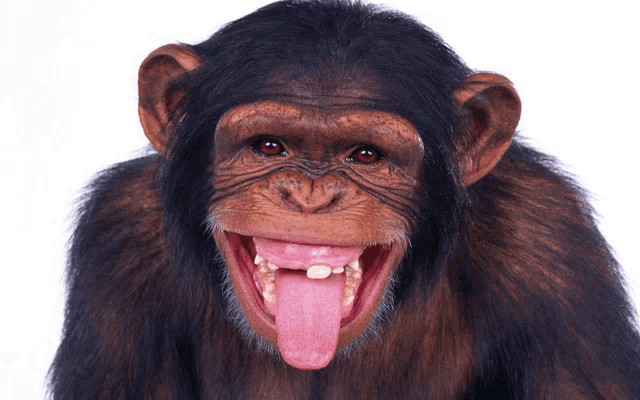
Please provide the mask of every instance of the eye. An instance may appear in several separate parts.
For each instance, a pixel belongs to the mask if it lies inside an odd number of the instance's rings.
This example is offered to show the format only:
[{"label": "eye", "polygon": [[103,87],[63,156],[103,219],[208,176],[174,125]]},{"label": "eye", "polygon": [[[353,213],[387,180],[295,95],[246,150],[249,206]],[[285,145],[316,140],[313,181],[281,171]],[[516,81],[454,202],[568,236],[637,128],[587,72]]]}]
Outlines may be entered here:
[{"label": "eye", "polygon": [[381,159],[382,157],[381,153],[376,149],[370,146],[367,146],[356,149],[347,159],[347,161],[352,162],[364,164],[369,164],[374,163]]},{"label": "eye", "polygon": [[264,155],[269,156],[276,156],[280,155],[284,156],[287,155],[283,145],[278,140],[271,138],[260,138],[253,143],[252,146],[254,150]]}]

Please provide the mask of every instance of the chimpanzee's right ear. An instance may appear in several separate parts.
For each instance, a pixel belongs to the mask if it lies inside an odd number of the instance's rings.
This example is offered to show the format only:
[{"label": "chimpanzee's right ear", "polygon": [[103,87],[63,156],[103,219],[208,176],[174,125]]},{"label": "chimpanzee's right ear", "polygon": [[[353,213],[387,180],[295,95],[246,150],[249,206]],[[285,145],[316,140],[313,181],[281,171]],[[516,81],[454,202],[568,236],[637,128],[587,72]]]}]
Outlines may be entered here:
[{"label": "chimpanzee's right ear", "polygon": [[184,73],[194,70],[202,64],[201,58],[190,48],[186,46],[171,44],[159,48],[150,54],[141,65],[138,76],[139,102],[138,112],[145,134],[155,149],[161,154],[165,154],[171,114],[184,94],[184,90],[171,84]]}]

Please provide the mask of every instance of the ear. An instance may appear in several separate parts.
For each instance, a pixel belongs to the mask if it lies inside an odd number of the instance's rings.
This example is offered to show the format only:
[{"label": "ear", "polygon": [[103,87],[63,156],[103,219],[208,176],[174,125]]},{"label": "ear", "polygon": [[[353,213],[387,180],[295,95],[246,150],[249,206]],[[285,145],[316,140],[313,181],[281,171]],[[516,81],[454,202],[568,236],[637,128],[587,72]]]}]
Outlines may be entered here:
[{"label": "ear", "polygon": [[461,106],[464,114],[462,118],[467,120],[466,135],[465,143],[461,143],[459,160],[464,184],[469,185],[477,181],[493,169],[509,147],[520,117],[521,105],[519,97],[510,81],[501,75],[483,73],[472,75],[463,82],[461,86],[454,90],[454,97]]},{"label": "ear", "polygon": [[173,84],[175,80],[185,73],[193,70],[203,64],[200,58],[190,47],[179,45],[167,45],[157,49],[145,59],[140,68],[138,78],[139,100],[138,112],[145,134],[153,146],[160,154],[164,155],[166,151],[167,135],[169,131],[170,119],[172,113],[184,94],[185,90]]}]

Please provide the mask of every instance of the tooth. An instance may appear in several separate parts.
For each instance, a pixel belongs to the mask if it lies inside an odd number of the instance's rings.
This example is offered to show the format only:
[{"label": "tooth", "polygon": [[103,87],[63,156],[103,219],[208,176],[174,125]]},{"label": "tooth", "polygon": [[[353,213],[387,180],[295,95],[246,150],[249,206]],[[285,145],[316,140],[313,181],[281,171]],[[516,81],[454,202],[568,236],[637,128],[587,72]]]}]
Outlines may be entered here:
[{"label": "tooth", "polygon": [[324,265],[316,265],[309,267],[307,270],[307,277],[311,279],[323,279],[328,277],[331,273],[331,267]]},{"label": "tooth", "polygon": [[266,274],[270,272],[271,272],[266,266],[262,265],[258,268],[258,271],[262,274]]},{"label": "tooth", "polygon": [[353,302],[355,297],[354,295],[347,296],[349,297],[344,298],[343,303],[344,306],[348,306]]},{"label": "tooth", "polygon": [[265,259],[261,255],[257,254],[254,260],[255,265],[260,265]]},{"label": "tooth", "polygon": [[359,279],[362,277],[362,273],[360,270],[356,271],[355,271],[349,267],[346,270],[346,274],[347,278],[350,278]]},{"label": "tooth", "polygon": [[271,304],[275,302],[275,295],[272,293],[266,291],[266,290],[264,291],[263,292],[263,296],[266,302]]},{"label": "tooth", "polygon": [[342,302],[343,306],[347,306],[351,305],[354,301],[355,297],[355,292],[356,288],[361,281],[362,275],[362,271],[360,267],[359,259],[355,259],[347,265],[345,269],[345,273],[347,278],[345,283],[345,287],[343,291],[343,295]]},{"label": "tooth", "polygon": [[262,278],[263,283],[267,284],[268,283],[274,282],[275,280],[274,274],[265,274]]},{"label": "tooth", "polygon": [[337,274],[343,273],[344,271],[344,267],[337,267],[332,270],[332,273]]},{"label": "tooth", "polygon": [[273,271],[277,270],[279,268],[278,266],[274,264],[269,261],[267,263],[268,268]]},{"label": "tooth", "polygon": [[275,289],[275,285],[272,283],[265,283],[264,287],[264,291],[271,293],[273,289]]}]

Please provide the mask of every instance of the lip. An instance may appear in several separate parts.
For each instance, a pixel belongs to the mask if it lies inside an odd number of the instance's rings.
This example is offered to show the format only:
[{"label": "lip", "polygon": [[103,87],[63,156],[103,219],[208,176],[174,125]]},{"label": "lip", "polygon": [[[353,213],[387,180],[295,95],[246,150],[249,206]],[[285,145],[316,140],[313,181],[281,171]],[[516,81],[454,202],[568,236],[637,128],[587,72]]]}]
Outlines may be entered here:
[{"label": "lip", "polygon": [[[352,243],[338,243],[334,240],[321,241],[317,240],[309,241],[307,236],[301,235],[294,237],[287,235],[286,239],[279,235],[257,233],[250,236],[228,231],[217,231],[214,236],[224,255],[231,275],[234,288],[250,325],[261,337],[277,348],[277,336],[275,318],[265,307],[263,298],[255,286],[253,274],[256,267],[253,261],[256,253],[252,237],[261,237],[269,239],[288,241],[301,244],[322,245],[337,245],[348,246]],[[384,245],[374,244],[366,247],[359,259],[363,272],[363,278],[354,300],[353,307],[349,315],[342,318],[338,344],[338,350],[354,340],[365,330],[372,318],[387,285],[403,252],[403,246],[389,243]]]}]

